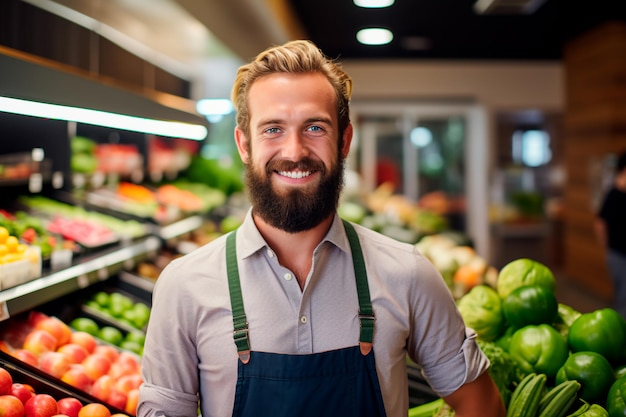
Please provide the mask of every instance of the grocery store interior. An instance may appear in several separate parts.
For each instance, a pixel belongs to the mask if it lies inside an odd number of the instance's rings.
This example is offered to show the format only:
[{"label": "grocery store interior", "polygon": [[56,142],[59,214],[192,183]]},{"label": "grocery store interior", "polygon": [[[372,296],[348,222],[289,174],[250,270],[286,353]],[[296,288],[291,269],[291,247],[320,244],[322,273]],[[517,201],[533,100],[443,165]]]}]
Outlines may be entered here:
[{"label": "grocery store interior", "polygon": [[[406,242],[422,246],[457,297],[479,283],[491,283],[499,270],[514,259],[528,258],[547,265],[557,278],[557,299],[585,313],[611,305],[612,290],[603,251],[592,229],[596,211],[611,180],[616,155],[626,148],[626,14],[623,2],[604,0],[595,2],[547,0],[397,0],[387,7],[364,8],[355,0],[248,0],[234,1],[168,0],[3,0],[0,9],[0,222],[16,240],[0,246],[0,326],[35,310],[71,319],[77,315],[75,300],[82,300],[81,311],[103,318],[93,294],[113,287],[147,304],[159,271],[169,262],[235,227],[248,207],[233,136],[235,118],[229,92],[238,67],[269,46],[300,38],[312,39],[326,54],[340,61],[355,82],[351,108],[356,137],[347,163],[346,186],[340,209],[343,216]],[[123,325],[142,328],[144,316],[136,311]],[[367,46],[366,27],[388,37]]]}]

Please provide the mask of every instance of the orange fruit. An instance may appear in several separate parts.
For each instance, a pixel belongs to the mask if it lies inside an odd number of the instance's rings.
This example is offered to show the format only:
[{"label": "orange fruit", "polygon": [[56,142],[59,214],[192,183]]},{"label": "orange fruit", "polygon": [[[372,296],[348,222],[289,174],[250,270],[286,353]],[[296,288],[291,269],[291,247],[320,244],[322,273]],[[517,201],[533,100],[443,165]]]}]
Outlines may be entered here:
[{"label": "orange fruit", "polygon": [[104,405],[100,403],[91,403],[85,405],[79,410],[78,417],[111,417],[111,413],[109,409]]}]

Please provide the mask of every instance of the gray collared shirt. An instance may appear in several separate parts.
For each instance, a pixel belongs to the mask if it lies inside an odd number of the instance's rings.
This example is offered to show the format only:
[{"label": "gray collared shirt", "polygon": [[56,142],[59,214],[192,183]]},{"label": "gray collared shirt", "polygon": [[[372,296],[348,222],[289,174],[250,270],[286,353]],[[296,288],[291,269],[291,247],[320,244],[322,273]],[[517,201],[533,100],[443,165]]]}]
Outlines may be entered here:
[{"label": "gray collared shirt", "polygon": [[[159,277],[154,288],[152,310],[142,362],[144,383],[141,392],[138,416],[196,416],[199,395],[202,417],[223,417],[232,415],[237,376],[238,357],[233,339],[233,327],[225,261],[225,235],[170,263]],[[387,416],[405,417],[408,407],[407,354],[422,367],[431,386],[441,397],[450,394],[466,382],[472,381],[488,368],[489,362],[474,342],[475,333],[465,326],[447,287],[436,269],[413,245],[399,242],[355,224],[363,251],[375,317],[374,348],[377,369]],[[358,301],[350,248],[341,220],[336,217],[327,235],[314,251],[312,267],[302,291],[294,274],[280,264],[275,254],[260,235],[249,212],[242,226],[238,229],[237,248],[240,279],[252,350],[294,354],[306,354],[357,345],[359,336]]]}]

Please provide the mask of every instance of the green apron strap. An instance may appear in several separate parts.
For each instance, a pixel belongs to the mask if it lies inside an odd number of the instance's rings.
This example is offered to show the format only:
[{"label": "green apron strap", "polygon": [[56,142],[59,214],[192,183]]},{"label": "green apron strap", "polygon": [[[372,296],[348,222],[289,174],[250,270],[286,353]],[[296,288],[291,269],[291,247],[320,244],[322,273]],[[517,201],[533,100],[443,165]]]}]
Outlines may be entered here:
[{"label": "green apron strap", "polygon": [[239,276],[236,251],[236,230],[230,233],[227,237],[226,244],[226,252],[227,272],[232,312],[233,318],[234,330],[233,334],[239,357],[244,364],[249,362],[250,356],[250,348],[247,319],[245,314]]},{"label": "green apron strap", "polygon": [[350,245],[351,249],[354,267],[359,305],[360,334],[359,341],[362,355],[366,355],[371,351],[373,344],[374,323],[375,319],[371,301],[365,264],[358,236],[352,224],[347,221],[342,219]]},{"label": "green apron strap", "polygon": [[[359,343],[362,355],[366,355],[371,351],[373,344],[374,323],[375,319],[371,302],[365,264],[358,236],[353,226],[348,222],[343,220],[344,225],[351,248],[356,281],[359,306],[360,334]],[[250,360],[250,347],[247,320],[244,309],[239,277],[236,250],[236,230],[227,235],[226,250],[227,271],[234,329],[234,340],[237,347],[239,358],[245,364]]]}]

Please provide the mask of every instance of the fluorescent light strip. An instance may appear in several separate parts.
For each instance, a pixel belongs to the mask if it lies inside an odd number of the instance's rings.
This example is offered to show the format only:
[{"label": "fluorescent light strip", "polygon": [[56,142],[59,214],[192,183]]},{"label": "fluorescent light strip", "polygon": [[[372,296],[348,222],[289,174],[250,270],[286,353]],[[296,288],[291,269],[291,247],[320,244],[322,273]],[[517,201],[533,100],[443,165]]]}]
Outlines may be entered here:
[{"label": "fluorescent light strip", "polygon": [[202,140],[206,138],[208,131],[205,126],[187,123],[157,120],[88,109],[30,101],[5,97],[0,97],[0,111],[17,114],[68,121],[121,129],[162,136],[198,140]]}]

